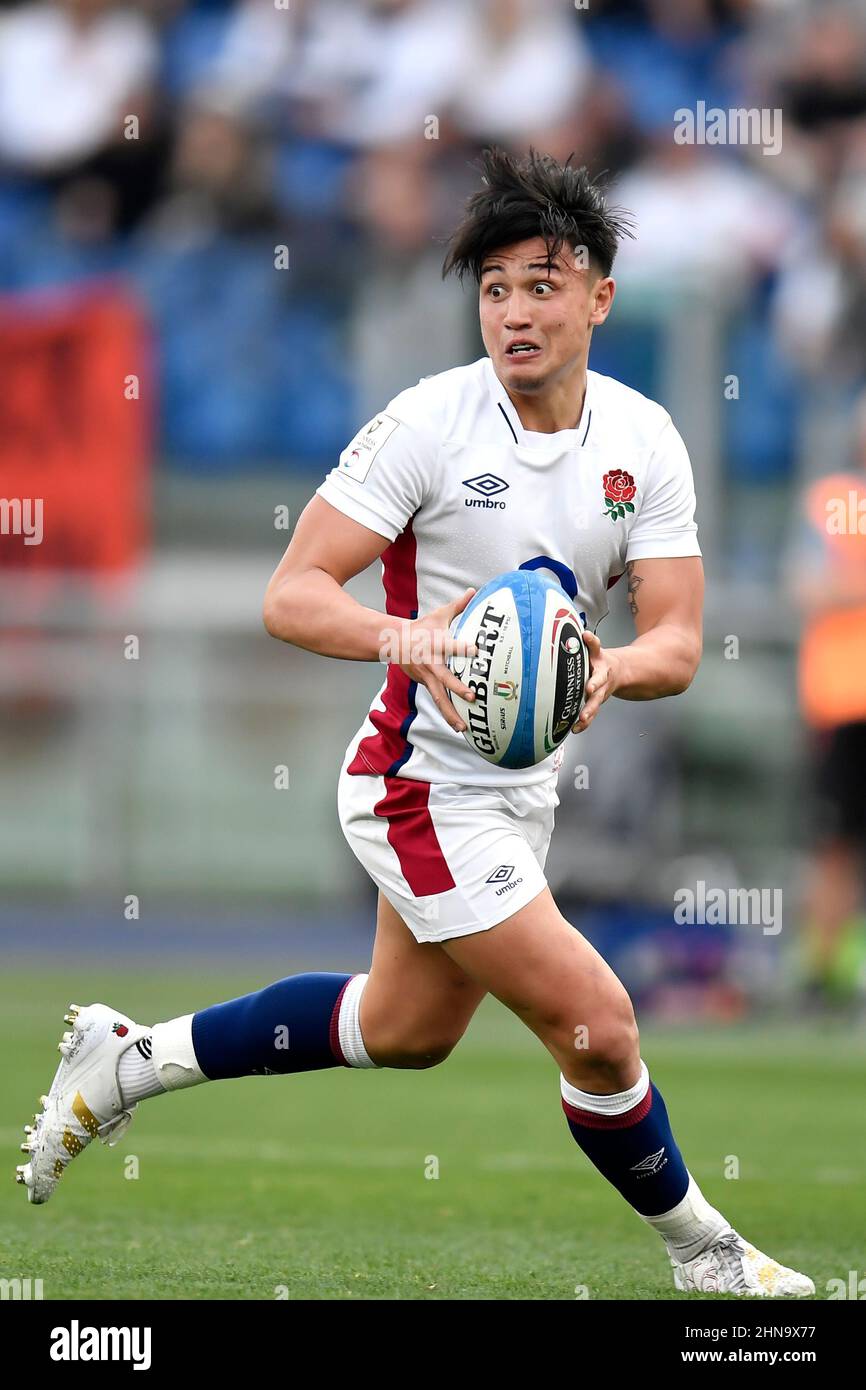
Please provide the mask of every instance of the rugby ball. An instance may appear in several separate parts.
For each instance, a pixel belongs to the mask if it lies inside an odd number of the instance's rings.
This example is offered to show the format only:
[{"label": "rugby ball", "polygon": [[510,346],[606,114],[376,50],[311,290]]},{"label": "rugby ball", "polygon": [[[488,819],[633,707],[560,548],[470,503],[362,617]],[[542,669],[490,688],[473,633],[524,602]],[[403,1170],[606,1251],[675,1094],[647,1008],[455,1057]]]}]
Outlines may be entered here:
[{"label": "rugby ball", "polygon": [[477,696],[471,703],[450,690],[448,694],[467,726],[463,736],[482,758],[505,768],[526,768],[545,760],[566,737],[583,708],[589,665],[580,620],[570,598],[555,579],[537,570],[516,570],[500,575],[481,588],[451,626],[451,632],[476,644],[477,656],[452,655],[447,662],[450,668]]}]

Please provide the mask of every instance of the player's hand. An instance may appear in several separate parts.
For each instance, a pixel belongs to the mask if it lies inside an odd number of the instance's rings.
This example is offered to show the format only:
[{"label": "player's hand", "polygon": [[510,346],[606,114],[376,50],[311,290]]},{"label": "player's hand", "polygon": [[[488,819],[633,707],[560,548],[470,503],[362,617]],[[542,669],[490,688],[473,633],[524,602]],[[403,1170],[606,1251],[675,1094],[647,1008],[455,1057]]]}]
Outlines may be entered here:
[{"label": "player's hand", "polygon": [[616,687],[616,663],[613,651],[603,649],[597,634],[585,629],[582,636],[586,645],[590,668],[590,677],[586,687],[586,701],[579,718],[572,726],[572,732],[577,733],[583,732],[590,724],[603,703],[613,694]]},{"label": "player's hand", "polygon": [[413,621],[410,626],[408,642],[410,661],[398,663],[412,680],[424,685],[428,690],[438,710],[452,728],[461,733],[467,727],[447,695],[448,690],[454,691],[470,702],[475,698],[474,692],[454,675],[446,664],[448,657],[454,654],[476,656],[477,645],[464,639],[452,637],[449,629],[453,621],[465,608],[477,591],[470,587],[460,597]]}]

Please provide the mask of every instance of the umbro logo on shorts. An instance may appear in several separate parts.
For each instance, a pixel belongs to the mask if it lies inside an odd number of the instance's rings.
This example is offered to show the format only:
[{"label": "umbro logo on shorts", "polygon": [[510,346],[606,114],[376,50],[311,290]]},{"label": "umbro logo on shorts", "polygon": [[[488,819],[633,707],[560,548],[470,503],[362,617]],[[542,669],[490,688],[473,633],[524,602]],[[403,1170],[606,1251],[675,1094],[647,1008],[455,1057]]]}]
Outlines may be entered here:
[{"label": "umbro logo on shorts", "polygon": [[514,865],[500,865],[485,881],[489,884],[502,884],[496,890],[496,896],[499,896],[523,882],[522,875],[512,879],[514,872]]},{"label": "umbro logo on shorts", "polygon": [[464,505],[469,507],[496,508],[505,509],[506,502],[494,500],[495,495],[508,489],[509,485],[506,481],[491,473],[485,473],[464,481],[462,485],[482,495],[478,498],[464,498]]}]

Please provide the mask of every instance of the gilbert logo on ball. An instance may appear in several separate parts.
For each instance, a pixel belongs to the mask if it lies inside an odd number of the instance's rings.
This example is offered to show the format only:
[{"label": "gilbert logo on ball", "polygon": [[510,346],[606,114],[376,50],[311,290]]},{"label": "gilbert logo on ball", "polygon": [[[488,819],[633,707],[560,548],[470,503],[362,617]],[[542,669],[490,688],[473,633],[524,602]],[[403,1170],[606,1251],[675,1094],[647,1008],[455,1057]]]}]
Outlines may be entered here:
[{"label": "gilbert logo on ball", "polygon": [[447,664],[476,695],[472,703],[449,691],[450,699],[467,725],[463,736],[483,759],[506,768],[531,767],[553,754],[579,716],[584,703],[588,664],[581,623],[571,600],[556,580],[538,571],[518,570],[502,574],[481,588],[450,629],[476,644],[476,657],[452,656]]}]

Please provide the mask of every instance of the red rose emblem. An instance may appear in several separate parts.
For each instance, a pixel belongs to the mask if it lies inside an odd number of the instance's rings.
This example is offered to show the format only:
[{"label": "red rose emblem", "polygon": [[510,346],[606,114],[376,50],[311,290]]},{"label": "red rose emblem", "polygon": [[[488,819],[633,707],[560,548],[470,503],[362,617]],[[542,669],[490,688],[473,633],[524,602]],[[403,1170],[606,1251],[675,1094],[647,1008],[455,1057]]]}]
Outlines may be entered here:
[{"label": "red rose emblem", "polygon": [[636,494],[636,487],[633,477],[623,469],[616,469],[604,475],[603,481],[605,497],[617,502],[628,502],[633,500]]},{"label": "red rose emblem", "polygon": [[614,469],[603,476],[603,484],[606,509],[605,514],[615,521],[625,516],[626,512],[633,513],[635,509],[633,503],[637,489],[633,477],[624,469]]}]

